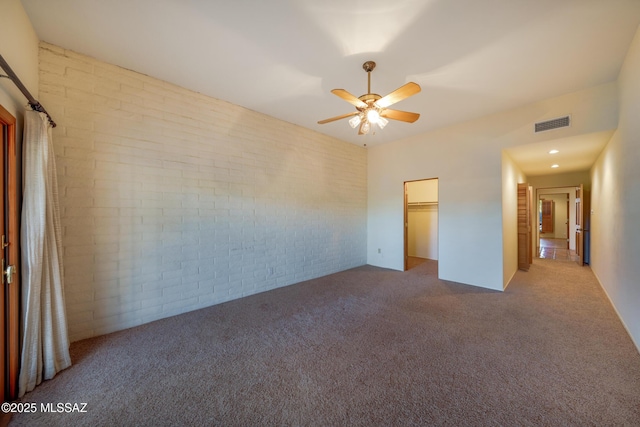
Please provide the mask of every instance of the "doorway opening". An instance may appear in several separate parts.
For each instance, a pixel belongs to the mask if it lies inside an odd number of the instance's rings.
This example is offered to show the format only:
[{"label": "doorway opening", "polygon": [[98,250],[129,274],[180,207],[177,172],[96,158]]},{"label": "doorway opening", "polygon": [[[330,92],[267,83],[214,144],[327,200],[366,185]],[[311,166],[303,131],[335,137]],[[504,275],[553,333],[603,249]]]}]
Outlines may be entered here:
[{"label": "doorway opening", "polygon": [[404,235],[404,271],[408,270],[429,260],[438,261],[438,178],[420,180],[404,182],[404,192],[405,196],[404,217],[405,230]]},{"label": "doorway opening", "polygon": [[588,251],[588,227],[584,225],[588,222],[588,211],[585,215],[584,209],[589,205],[584,196],[588,195],[581,186],[545,188],[537,188],[536,193],[536,200],[535,204],[537,223],[535,228],[536,242],[536,258],[577,262],[581,264],[588,264],[588,256],[585,256],[585,251]]}]

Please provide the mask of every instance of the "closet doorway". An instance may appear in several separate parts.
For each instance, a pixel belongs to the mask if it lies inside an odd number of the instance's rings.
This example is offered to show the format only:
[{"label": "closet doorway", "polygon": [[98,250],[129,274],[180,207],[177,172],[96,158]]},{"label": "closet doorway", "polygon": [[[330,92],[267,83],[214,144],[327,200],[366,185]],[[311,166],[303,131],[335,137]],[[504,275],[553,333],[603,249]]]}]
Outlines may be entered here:
[{"label": "closet doorway", "polygon": [[426,260],[438,260],[438,178],[404,182],[404,222],[405,226],[404,239],[404,271],[408,270]]}]

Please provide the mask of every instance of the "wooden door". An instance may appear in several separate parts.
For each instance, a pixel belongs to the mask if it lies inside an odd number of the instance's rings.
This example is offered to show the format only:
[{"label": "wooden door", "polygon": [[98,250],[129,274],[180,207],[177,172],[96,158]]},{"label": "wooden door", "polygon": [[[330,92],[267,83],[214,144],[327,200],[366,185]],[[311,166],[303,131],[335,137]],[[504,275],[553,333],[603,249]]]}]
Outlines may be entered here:
[{"label": "wooden door", "polygon": [[542,199],[542,216],[541,233],[554,233],[554,200],[548,200]]},{"label": "wooden door", "polygon": [[576,247],[577,263],[580,265],[584,265],[583,253],[584,249],[583,228],[582,230],[583,224],[584,211],[583,213],[584,206],[582,198],[584,190],[583,183],[578,187],[576,187],[576,197],[575,201],[576,211]]},{"label": "wooden door", "polygon": [[531,253],[531,242],[530,238],[531,232],[530,191],[528,184],[524,183],[518,184],[517,195],[517,209],[518,215],[517,219],[518,231],[517,243],[518,249],[518,268],[522,270],[528,271],[530,265]]},{"label": "wooden door", "polygon": [[0,124],[2,128],[2,142],[3,160],[0,175],[0,184],[3,190],[3,195],[0,208],[0,218],[2,270],[0,273],[2,277],[2,292],[0,292],[0,354],[0,375],[3,385],[1,392],[2,401],[12,400],[17,397],[19,358],[19,287],[18,263],[19,245],[19,232],[17,197],[17,172],[15,131],[16,119],[0,105]]}]

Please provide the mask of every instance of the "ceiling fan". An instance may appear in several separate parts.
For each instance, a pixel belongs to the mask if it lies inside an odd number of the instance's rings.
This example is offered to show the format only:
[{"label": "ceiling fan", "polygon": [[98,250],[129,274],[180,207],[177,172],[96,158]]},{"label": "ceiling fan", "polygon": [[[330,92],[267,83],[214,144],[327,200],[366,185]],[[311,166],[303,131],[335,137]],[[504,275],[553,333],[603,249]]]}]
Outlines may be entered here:
[{"label": "ceiling fan", "polygon": [[404,85],[383,97],[377,94],[371,92],[370,86],[371,80],[371,73],[377,64],[372,61],[368,61],[363,64],[363,69],[367,72],[368,78],[368,92],[360,97],[356,97],[344,89],[333,89],[331,92],[355,106],[357,111],[319,121],[318,124],[323,124],[350,117],[349,123],[353,129],[359,126],[358,135],[368,134],[373,124],[377,125],[381,130],[385,127],[390,119],[413,123],[421,116],[417,113],[408,112],[397,110],[386,108],[396,103],[420,92],[421,88],[418,84],[411,82]]}]

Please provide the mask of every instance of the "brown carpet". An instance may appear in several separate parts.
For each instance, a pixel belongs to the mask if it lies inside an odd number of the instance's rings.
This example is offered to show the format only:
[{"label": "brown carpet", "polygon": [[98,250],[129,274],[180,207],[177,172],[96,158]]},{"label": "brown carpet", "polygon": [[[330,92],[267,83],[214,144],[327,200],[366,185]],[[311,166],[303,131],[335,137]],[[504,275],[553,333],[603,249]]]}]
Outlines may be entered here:
[{"label": "brown carpet", "polygon": [[25,396],[25,403],[87,402],[87,413],[14,415],[10,426],[149,426],[220,425],[226,426],[303,425],[317,426],[374,425],[575,426],[640,425],[640,356],[588,267],[537,259],[529,272],[519,272],[504,294],[436,279],[437,264],[430,260],[404,273],[366,266],[204,309],[72,345],[73,366]]}]

